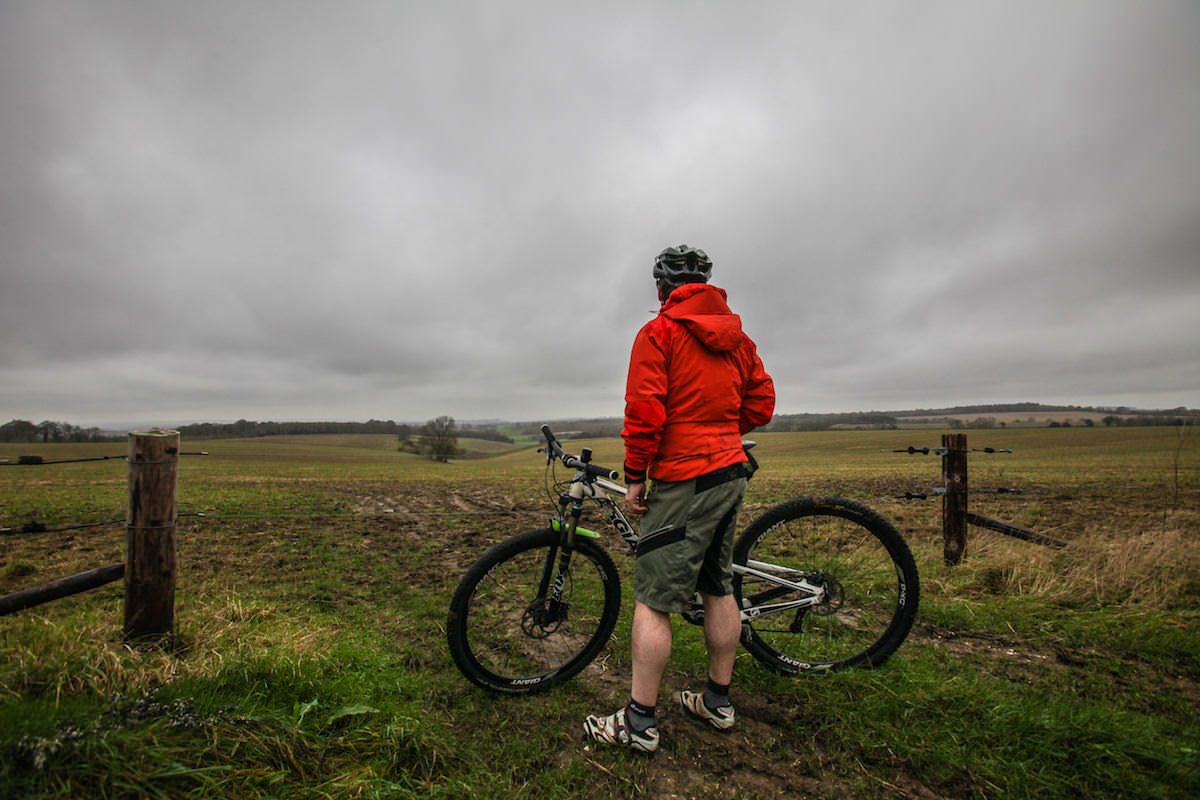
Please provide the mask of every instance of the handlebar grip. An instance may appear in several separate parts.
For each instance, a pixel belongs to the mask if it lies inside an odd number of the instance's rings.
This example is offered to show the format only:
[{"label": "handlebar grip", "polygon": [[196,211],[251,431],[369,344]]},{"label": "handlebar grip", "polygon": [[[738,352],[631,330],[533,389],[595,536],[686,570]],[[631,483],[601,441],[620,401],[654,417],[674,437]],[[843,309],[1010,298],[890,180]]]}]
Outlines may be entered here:
[{"label": "handlebar grip", "polygon": [[565,456],[565,454],[552,431],[547,424],[543,424],[540,429],[546,441],[547,445],[546,450],[548,459],[561,458]]},{"label": "handlebar grip", "polygon": [[614,481],[621,479],[618,471],[610,469],[588,465],[587,469],[591,474]]}]

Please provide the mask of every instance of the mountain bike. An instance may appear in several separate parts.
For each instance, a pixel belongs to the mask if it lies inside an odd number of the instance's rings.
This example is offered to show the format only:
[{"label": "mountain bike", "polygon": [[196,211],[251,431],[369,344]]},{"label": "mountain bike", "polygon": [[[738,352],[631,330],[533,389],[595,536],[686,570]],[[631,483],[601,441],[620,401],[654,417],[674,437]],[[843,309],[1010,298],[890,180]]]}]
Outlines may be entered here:
[{"label": "mountain bike", "polygon": [[[636,557],[639,535],[611,495],[625,495],[616,471],[591,463],[591,449],[583,448],[578,456],[565,452],[548,426],[541,426],[546,442],[546,488],[555,512],[546,527],[517,534],[491,547],[468,569],[452,597],[447,623],[448,644],[455,664],[472,683],[504,694],[542,691],[578,674],[599,655],[614,630],[622,602],[618,569],[601,543],[601,534],[579,525],[585,506],[598,506]],[[752,522],[736,540],[733,554],[734,592],[741,613],[741,644],[759,662],[782,673],[799,674],[879,665],[903,643],[915,619],[919,597],[919,578],[911,550],[891,522],[858,502],[835,497],[803,497],[773,506]],[[683,619],[702,626],[703,608],[698,594]],[[757,467],[749,442],[743,442],[751,475]],[[558,480],[558,464],[574,471],[570,478]]]}]

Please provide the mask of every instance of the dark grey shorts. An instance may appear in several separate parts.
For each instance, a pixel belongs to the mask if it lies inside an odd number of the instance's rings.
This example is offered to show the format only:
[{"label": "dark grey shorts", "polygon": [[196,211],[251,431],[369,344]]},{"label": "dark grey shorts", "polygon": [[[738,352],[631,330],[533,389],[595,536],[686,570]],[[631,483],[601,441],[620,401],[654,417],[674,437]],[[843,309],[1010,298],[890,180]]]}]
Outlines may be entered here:
[{"label": "dark grey shorts", "polygon": [[634,579],[634,599],[661,612],[680,612],[686,610],[695,592],[718,596],[732,594],[732,552],[737,518],[747,481],[741,464],[690,480],[677,482],[655,482],[647,498],[648,510],[642,521]]}]

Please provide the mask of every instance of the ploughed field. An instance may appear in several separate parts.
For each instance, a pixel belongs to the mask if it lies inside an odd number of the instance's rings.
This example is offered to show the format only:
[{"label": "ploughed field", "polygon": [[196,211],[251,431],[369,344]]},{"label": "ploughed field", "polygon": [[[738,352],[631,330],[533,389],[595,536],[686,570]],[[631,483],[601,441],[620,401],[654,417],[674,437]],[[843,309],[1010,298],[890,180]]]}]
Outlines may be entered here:
[{"label": "ploughed field", "polygon": [[[592,668],[550,693],[526,698],[495,697],[473,687],[455,670],[444,643],[445,609],[458,578],[486,547],[519,530],[543,526],[551,513],[543,483],[544,463],[531,446],[460,440],[475,456],[440,465],[399,451],[387,436],[322,436],[183,442],[210,455],[183,457],[179,482],[177,637],[171,649],[130,649],[121,643],[121,583],[0,618],[0,797],[110,796],[269,797],[629,797],[1192,797],[1200,787],[1200,435],[1176,428],[967,430],[971,447],[1013,448],[1013,454],[970,453],[971,509],[1069,542],[1059,551],[971,528],[965,563],[952,569],[941,562],[941,501],[898,499],[939,485],[940,458],[890,451],[941,444],[938,431],[792,433],[758,435],[761,470],[751,483],[742,525],[775,502],[803,494],[840,495],[865,502],[891,519],[907,538],[921,570],[921,609],[910,640],[881,668],[798,679],[774,675],[741,651],[733,689],[740,722],[729,734],[706,730],[671,707],[669,693],[699,682],[705,669],[702,632],[680,621],[660,707],[662,748],[651,758],[587,747],[579,735],[585,714],[618,708],[628,694],[629,585],[616,635]],[[36,519],[51,525],[124,519],[128,476],[123,461],[0,467],[0,528]],[[124,559],[124,530],[119,526],[0,536],[0,594]],[[0,445],[0,458],[122,454],[118,445]],[[620,468],[620,441],[567,442],[594,447],[596,462]],[[633,564],[615,534],[605,537],[628,584]]]}]

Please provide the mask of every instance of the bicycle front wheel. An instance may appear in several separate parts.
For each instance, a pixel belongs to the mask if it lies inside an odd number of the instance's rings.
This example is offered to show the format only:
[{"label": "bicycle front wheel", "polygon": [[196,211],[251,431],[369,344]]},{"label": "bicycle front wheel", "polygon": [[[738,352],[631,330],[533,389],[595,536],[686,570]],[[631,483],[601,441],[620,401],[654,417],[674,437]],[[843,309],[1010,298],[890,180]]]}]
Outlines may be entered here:
[{"label": "bicycle front wheel", "polygon": [[553,587],[561,572],[562,533],[549,529],[521,533],[492,547],[469,569],[453,595],[447,625],[448,644],[455,663],[467,678],[482,688],[506,693],[531,693],[549,688],[576,675],[596,657],[611,635],[619,614],[621,591],[619,575],[611,558],[594,540],[576,537],[567,572],[561,574],[563,581],[560,601],[551,600]]},{"label": "bicycle front wheel", "polygon": [[735,546],[734,562],[747,570],[735,572],[735,593],[741,608],[751,616],[741,633],[744,646],[759,661],[786,674],[878,665],[897,649],[906,637],[916,617],[919,595],[919,581],[914,559],[899,532],[884,518],[859,503],[839,498],[803,498],[773,507],[749,526]]}]

